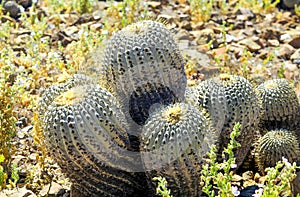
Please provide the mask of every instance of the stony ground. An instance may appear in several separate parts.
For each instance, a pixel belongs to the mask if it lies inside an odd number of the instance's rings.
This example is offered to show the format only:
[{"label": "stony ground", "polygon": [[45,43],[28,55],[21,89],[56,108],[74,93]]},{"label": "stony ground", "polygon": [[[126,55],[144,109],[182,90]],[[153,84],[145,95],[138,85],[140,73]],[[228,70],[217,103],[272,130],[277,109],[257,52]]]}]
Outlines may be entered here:
[{"label": "stony ground", "polygon": [[[229,72],[238,74],[247,78],[255,84],[259,84],[265,80],[272,78],[285,77],[293,82],[298,95],[300,96],[300,19],[293,10],[286,10],[276,9],[272,12],[258,13],[246,8],[234,10],[229,9],[224,15],[217,8],[212,12],[211,19],[206,22],[193,22],[187,3],[180,3],[171,1],[147,1],[150,16],[169,20],[170,27],[175,29],[179,46],[187,60],[187,74],[192,84],[200,80],[204,80],[221,72]],[[0,192],[0,196],[30,197],[37,196],[69,196],[70,182],[62,173],[58,165],[49,157],[45,158],[44,166],[40,165],[41,155],[41,148],[35,145],[32,131],[34,126],[30,120],[33,113],[24,109],[19,109],[23,115],[19,118],[17,135],[14,140],[14,145],[18,148],[13,157],[13,161],[19,168],[20,179],[15,189],[7,189]],[[67,14],[63,13],[51,16],[46,6],[38,3],[37,10],[37,15],[44,13],[50,18],[48,26],[50,27],[57,23],[61,23],[60,28],[49,28],[44,36],[50,37],[50,44],[53,48],[58,47],[58,41],[62,42],[62,46],[67,52],[69,44],[79,39],[79,35],[83,27],[88,27],[103,34],[108,33],[102,29],[105,21],[103,11],[109,7],[106,2],[99,1],[95,10],[90,14],[80,15],[76,13]],[[261,182],[262,178],[257,172],[247,171],[233,177],[240,188]],[[30,31],[23,25],[18,29],[14,29],[11,33],[11,44],[16,52],[24,50],[20,47],[25,37],[30,35]],[[8,17],[3,17],[2,22],[8,20],[22,24],[19,20]],[[41,83],[38,88],[42,88],[47,83]],[[73,57],[65,56],[66,60]],[[229,7],[235,7],[233,2]]]}]

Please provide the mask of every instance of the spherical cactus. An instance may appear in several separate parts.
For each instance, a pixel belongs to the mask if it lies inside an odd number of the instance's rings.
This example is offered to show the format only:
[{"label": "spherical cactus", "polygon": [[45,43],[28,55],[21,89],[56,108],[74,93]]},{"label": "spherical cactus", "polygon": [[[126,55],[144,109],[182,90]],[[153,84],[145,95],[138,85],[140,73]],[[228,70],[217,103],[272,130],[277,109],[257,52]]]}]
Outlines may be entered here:
[{"label": "spherical cactus", "polygon": [[[139,125],[143,125],[148,117],[149,113],[148,111],[149,105],[156,103],[164,103],[176,100],[183,100],[186,84],[186,79],[184,67],[185,63],[171,32],[163,23],[150,20],[144,20],[130,25],[115,33],[108,42],[105,50],[101,68],[102,81],[106,82],[108,87],[112,89],[120,99],[125,113],[132,116],[133,121]],[[140,119],[134,114],[141,114]],[[139,102],[140,98],[144,101]]]},{"label": "spherical cactus", "polygon": [[269,131],[263,136],[259,139],[258,144],[255,151],[256,157],[256,162],[260,171],[265,174],[265,168],[270,167],[274,167],[278,161],[282,161],[283,157],[287,159],[290,163],[299,161],[300,154],[299,149],[299,145],[295,134],[287,130],[282,129],[273,130]]},{"label": "spherical cactus", "polygon": [[257,97],[251,83],[243,77],[225,74],[220,74],[220,75],[202,82],[193,89],[193,94],[189,93],[187,100],[188,101],[206,109],[209,113],[212,121],[217,130],[217,134],[219,137],[219,146],[218,150],[219,154],[219,159],[222,159],[221,154],[224,148],[226,147],[230,140],[230,134],[235,123],[239,122],[241,125],[240,132],[241,130],[240,136],[238,136],[237,141],[242,145],[235,152],[237,166],[239,167],[242,163],[249,150],[253,140],[253,137],[259,121],[259,107],[257,101]]},{"label": "spherical cactus", "polygon": [[299,120],[300,116],[299,107],[297,96],[293,88],[286,79],[274,79],[272,80],[268,80],[261,84],[257,88],[258,96],[261,101],[261,110],[260,125],[261,129],[271,130],[278,128],[284,128],[293,130],[297,128],[299,124]]},{"label": "spherical cactus", "polygon": [[209,119],[204,114],[199,111],[198,107],[183,103],[176,103],[158,109],[152,113],[143,128],[143,131],[141,137],[141,149],[144,153],[143,160],[145,166],[145,170],[148,170],[149,180],[157,176],[161,176],[166,178],[168,182],[168,186],[171,190],[172,195],[177,196],[198,196],[201,194],[200,179],[201,165],[204,157],[214,143],[215,141],[215,137],[214,130]]},{"label": "spherical cactus", "polygon": [[[69,82],[60,86],[58,91],[53,91],[55,95],[49,96],[50,92],[55,88],[51,86],[51,91],[44,91],[48,98],[52,98],[52,102],[46,101],[49,105],[45,111],[42,121],[42,125],[45,132],[45,141],[50,153],[54,158],[73,183],[73,187],[76,192],[80,191],[79,196],[133,196],[142,195],[141,191],[145,189],[142,181],[138,179],[139,173],[127,172],[127,168],[133,167],[139,158],[129,157],[126,151],[130,150],[130,144],[126,130],[127,126],[125,122],[125,118],[115,97],[103,88],[96,85],[75,85],[71,88],[67,85],[74,82]],[[42,98],[47,97],[43,94]]]}]

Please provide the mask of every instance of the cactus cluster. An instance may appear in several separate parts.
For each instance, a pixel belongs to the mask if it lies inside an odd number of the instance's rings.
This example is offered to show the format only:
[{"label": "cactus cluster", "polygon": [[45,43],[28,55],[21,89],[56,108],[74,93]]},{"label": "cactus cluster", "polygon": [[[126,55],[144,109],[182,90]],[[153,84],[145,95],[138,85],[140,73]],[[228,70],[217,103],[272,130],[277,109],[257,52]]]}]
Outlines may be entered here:
[{"label": "cactus cluster", "polygon": [[257,166],[261,173],[265,173],[265,167],[274,167],[278,161],[282,161],[282,157],[286,158],[289,162],[299,162],[300,152],[299,153],[300,121],[300,105],[296,94],[291,84],[285,79],[270,79],[261,84],[256,88],[258,97],[260,101],[260,105],[261,111],[259,127],[261,136],[256,142],[254,151],[253,151]]},{"label": "cactus cluster", "polygon": [[166,178],[173,195],[176,196],[199,196],[201,193],[200,178],[200,173],[202,168],[201,164],[203,163],[202,158],[214,143],[215,133],[210,121],[205,115],[205,114],[192,105],[184,103],[176,103],[159,109],[152,113],[143,128],[143,132],[141,136],[141,149],[144,153],[143,161],[150,181],[154,177],[161,176]]},{"label": "cactus cluster", "polygon": [[[251,83],[243,77],[226,74],[222,74],[202,82],[195,87],[186,89],[187,83],[184,67],[184,61],[170,30],[162,22],[145,20],[128,26],[113,35],[108,42],[101,61],[101,67],[97,72],[100,76],[99,82],[84,75],[76,75],[67,82],[49,87],[42,95],[39,110],[39,116],[45,135],[46,145],[50,153],[73,183],[72,196],[133,196],[154,195],[155,187],[151,178],[161,176],[166,178],[174,196],[201,196],[200,172],[206,153],[212,145],[217,145],[218,160],[222,159],[222,152],[230,140],[230,133],[237,122],[241,124],[240,133],[237,140],[242,146],[234,150],[237,166],[240,167],[248,152],[256,135],[259,123],[269,125],[268,121],[276,121],[276,126],[287,120],[289,124],[299,128],[299,123],[295,117],[299,116],[299,103],[294,101],[293,92],[281,81],[272,85],[262,85],[257,88],[258,95]],[[299,157],[298,143],[292,133],[275,130],[259,139],[258,158],[261,168],[271,165],[280,157],[293,158]],[[282,146],[285,150],[276,150]],[[267,162],[269,156],[273,158]]]},{"label": "cactus cluster", "polygon": [[207,110],[210,114],[213,123],[217,130],[219,145],[218,149],[219,159],[222,159],[221,153],[229,142],[230,138],[230,132],[232,131],[234,124],[238,122],[242,125],[241,129],[241,133],[237,140],[241,145],[241,147],[235,151],[236,160],[238,167],[241,165],[250,148],[251,143],[252,144],[254,135],[258,125],[259,119],[259,106],[257,100],[258,100],[252,85],[248,80],[240,76],[225,74],[220,74],[220,75],[202,82],[193,89],[192,93],[187,94],[189,102],[193,103]]}]

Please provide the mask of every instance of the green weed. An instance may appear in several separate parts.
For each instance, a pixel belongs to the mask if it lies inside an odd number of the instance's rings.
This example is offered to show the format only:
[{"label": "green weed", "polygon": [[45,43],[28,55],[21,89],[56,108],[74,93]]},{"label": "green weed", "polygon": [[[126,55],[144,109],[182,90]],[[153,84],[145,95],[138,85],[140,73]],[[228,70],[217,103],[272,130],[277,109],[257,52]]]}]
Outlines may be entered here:
[{"label": "green weed", "polygon": [[153,179],[154,181],[158,181],[158,185],[156,191],[157,194],[163,197],[172,197],[170,189],[167,189],[167,182],[165,178],[161,177],[154,177]]}]

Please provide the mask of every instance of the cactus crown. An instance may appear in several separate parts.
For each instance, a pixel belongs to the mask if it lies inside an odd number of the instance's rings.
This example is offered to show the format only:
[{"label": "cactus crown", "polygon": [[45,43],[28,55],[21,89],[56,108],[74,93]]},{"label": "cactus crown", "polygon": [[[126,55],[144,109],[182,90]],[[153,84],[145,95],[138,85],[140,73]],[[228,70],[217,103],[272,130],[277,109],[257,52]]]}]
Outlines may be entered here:
[{"label": "cactus crown", "polygon": [[164,116],[165,119],[172,124],[174,124],[178,122],[182,117],[182,111],[180,107],[179,106],[175,106],[175,107],[170,108],[165,111]]},{"label": "cactus crown", "polygon": [[72,105],[72,104],[80,102],[85,96],[86,94],[86,90],[81,87],[75,87],[61,94],[56,98],[53,100],[59,105]]}]

